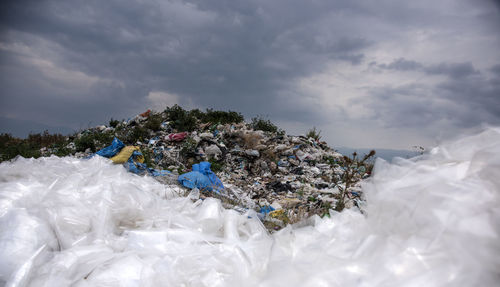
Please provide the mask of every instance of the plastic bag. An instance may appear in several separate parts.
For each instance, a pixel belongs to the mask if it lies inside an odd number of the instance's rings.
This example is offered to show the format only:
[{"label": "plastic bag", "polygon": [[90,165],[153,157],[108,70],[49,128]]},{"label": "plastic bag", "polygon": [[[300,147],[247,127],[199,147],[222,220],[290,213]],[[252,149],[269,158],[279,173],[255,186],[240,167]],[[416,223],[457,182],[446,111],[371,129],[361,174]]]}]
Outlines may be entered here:
[{"label": "plastic bag", "polygon": [[104,148],[95,153],[99,155],[108,158],[110,158],[114,156],[119,153],[122,148],[126,146],[119,140],[119,139],[115,137],[112,142],[111,145]]}]

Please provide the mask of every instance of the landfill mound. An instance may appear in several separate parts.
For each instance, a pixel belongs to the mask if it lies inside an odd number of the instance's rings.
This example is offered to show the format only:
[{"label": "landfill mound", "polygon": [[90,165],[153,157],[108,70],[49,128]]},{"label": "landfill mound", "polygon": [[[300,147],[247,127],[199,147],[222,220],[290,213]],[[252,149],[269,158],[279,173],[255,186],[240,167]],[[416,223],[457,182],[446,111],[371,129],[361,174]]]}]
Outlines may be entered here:
[{"label": "landfill mound", "polygon": [[[78,158],[88,158],[97,155],[104,156],[119,164],[124,164],[133,173],[152,176],[162,183],[184,187],[182,192],[185,196],[194,188],[199,190],[201,198],[210,197],[220,199],[225,208],[232,208],[242,213],[249,209],[257,211],[261,219],[269,230],[278,230],[289,224],[297,223],[313,215],[328,216],[331,209],[338,211],[348,208],[362,209],[364,200],[360,186],[360,180],[369,177],[373,164],[372,153],[365,156],[342,156],[320,139],[319,133],[314,129],[306,136],[290,136],[269,121],[262,118],[254,118],[251,123],[245,123],[243,117],[236,112],[185,110],[176,105],[160,112],[147,111],[125,121],[111,120],[109,126],[102,125],[84,130],[72,136],[63,148]],[[40,155],[47,156],[59,153],[55,149],[43,148]],[[201,176],[199,166],[204,168],[205,174]]]},{"label": "landfill mound", "polygon": [[208,197],[201,199],[199,191],[193,190],[185,197],[180,195],[184,189],[176,185],[164,185],[150,176],[138,176],[100,156],[84,159],[51,156],[37,159],[18,159],[0,164],[0,285],[13,286],[421,286],[497,286],[500,279],[499,241],[500,229],[500,128],[491,128],[479,134],[445,144],[418,158],[390,163],[377,159],[372,177],[361,185],[367,200],[364,215],[356,209],[346,209],[341,212],[330,210],[330,217],[312,216],[305,225],[289,225],[271,235],[262,223],[257,212],[250,208],[242,214],[235,210],[222,208],[221,200]]}]

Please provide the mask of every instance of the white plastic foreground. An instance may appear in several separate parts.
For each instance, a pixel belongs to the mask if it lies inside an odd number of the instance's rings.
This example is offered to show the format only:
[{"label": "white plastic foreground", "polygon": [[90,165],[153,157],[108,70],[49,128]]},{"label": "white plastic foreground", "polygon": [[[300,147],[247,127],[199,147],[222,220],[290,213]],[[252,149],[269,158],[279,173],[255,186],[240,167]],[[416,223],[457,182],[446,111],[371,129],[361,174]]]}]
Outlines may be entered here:
[{"label": "white plastic foreground", "polygon": [[477,286],[495,286],[500,282],[500,129],[489,129],[481,134],[443,145],[420,159],[377,162],[373,179],[363,186],[367,199],[367,216],[348,210],[341,213],[332,213],[330,219],[313,218],[309,226],[294,229],[290,226],[270,237],[253,214],[242,215],[222,208],[218,201],[211,199],[194,203],[189,199],[176,196],[174,191],[150,178],[136,176],[100,157],[87,160],[64,158],[21,159],[0,165],[0,286],[201,286]]}]

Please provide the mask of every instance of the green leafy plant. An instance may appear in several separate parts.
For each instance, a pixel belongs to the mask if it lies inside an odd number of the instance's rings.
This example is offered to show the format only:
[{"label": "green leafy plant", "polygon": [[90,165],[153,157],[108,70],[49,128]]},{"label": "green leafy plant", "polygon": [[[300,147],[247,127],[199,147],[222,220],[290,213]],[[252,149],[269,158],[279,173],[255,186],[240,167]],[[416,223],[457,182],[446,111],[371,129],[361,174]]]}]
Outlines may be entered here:
[{"label": "green leafy plant", "polygon": [[121,121],[116,120],[115,121],[112,117],[109,122],[109,126],[115,128],[116,128],[120,122]]},{"label": "green leafy plant", "polygon": [[244,121],[244,118],[240,113],[232,111],[215,111],[212,109],[207,109],[205,113],[201,115],[201,121],[207,123],[222,124],[239,123]]},{"label": "green leafy plant", "polygon": [[74,142],[77,152],[83,152],[89,148],[90,148],[93,153],[100,149],[110,144],[113,139],[113,135],[114,134],[88,130],[80,136],[76,138]]},{"label": "green leafy plant", "polygon": [[183,108],[178,105],[174,105],[174,106],[166,108],[165,112],[167,120],[171,122],[171,126],[178,131],[193,131],[196,127],[197,123],[197,119],[195,115],[198,114],[196,111],[192,113],[183,109]]},{"label": "green leafy plant", "polygon": [[142,141],[148,138],[149,134],[149,131],[145,128],[140,126],[136,126],[131,129],[126,138],[126,142],[130,144],[134,144],[138,141]]},{"label": "green leafy plant", "polygon": [[162,121],[162,117],[161,114],[150,114],[144,125],[145,128],[153,131],[157,131],[160,130]]},{"label": "green leafy plant", "polygon": [[259,116],[257,117],[252,118],[252,121],[250,125],[254,130],[262,130],[262,131],[275,133],[279,131],[278,130],[277,126],[272,123],[269,119],[265,119]]},{"label": "green leafy plant", "polygon": [[32,157],[37,158],[41,155],[39,149],[39,147],[35,146],[29,144],[28,141],[13,137],[11,134],[3,133],[0,136],[0,161],[10,160],[14,158],[19,155],[28,158]]},{"label": "green leafy plant", "polygon": [[214,159],[210,159],[208,160],[211,164],[211,170],[214,172],[219,172],[223,170],[223,161],[218,161]]}]

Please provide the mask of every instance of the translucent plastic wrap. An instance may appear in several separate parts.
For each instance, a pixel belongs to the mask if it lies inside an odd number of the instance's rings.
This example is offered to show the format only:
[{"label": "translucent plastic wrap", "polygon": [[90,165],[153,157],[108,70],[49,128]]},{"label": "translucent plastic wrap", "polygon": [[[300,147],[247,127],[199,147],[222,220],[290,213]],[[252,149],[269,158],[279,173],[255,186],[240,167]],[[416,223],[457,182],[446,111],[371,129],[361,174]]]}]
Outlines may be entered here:
[{"label": "translucent plastic wrap", "polygon": [[178,197],[177,186],[166,186],[149,177],[137,176],[101,157],[83,160],[68,157],[64,158],[18,159],[11,163],[0,163],[0,286],[279,286],[496,286],[500,280],[500,129],[490,129],[480,134],[442,145],[426,155],[410,160],[399,159],[391,163],[377,161],[373,177],[362,186],[367,199],[365,215],[353,210],[330,214],[331,218],[312,217],[307,226],[286,228],[272,235],[268,234],[253,211],[243,214],[223,208],[217,199],[200,200],[193,194],[186,198]]}]

